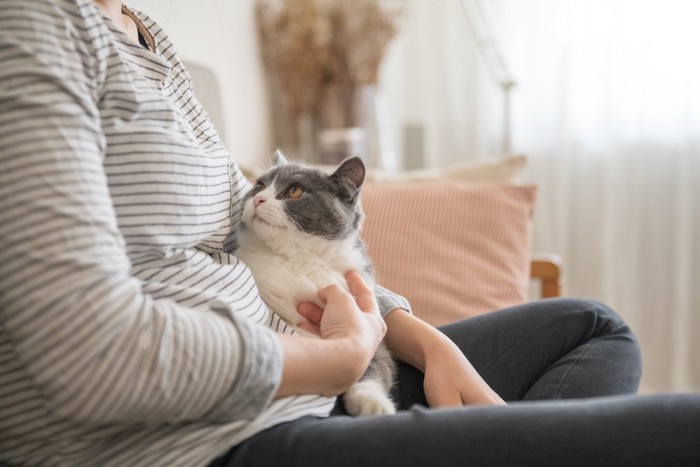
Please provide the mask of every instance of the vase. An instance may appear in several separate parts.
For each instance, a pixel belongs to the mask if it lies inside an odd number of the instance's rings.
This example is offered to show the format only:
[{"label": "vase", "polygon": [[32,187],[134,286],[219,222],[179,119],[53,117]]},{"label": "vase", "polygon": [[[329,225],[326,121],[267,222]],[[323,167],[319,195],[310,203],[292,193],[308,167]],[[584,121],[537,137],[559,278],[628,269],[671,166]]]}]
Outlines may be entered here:
[{"label": "vase", "polygon": [[365,148],[365,132],[363,128],[357,127],[346,127],[344,128],[329,128],[320,130],[318,134],[318,151],[321,163],[328,165],[337,165],[345,159],[354,156],[358,156],[365,160],[366,149]]},{"label": "vase", "polygon": [[386,98],[376,85],[363,85],[356,87],[353,98],[353,119],[356,126],[362,129],[364,134],[364,147],[365,153],[363,159],[369,167],[383,169],[391,171],[398,170],[399,166],[394,149],[391,131],[391,125]]},{"label": "vase", "polygon": [[314,114],[310,112],[305,112],[300,114],[296,122],[297,133],[296,136],[296,144],[292,151],[294,158],[313,163],[317,162],[317,139],[316,141],[317,125]]}]

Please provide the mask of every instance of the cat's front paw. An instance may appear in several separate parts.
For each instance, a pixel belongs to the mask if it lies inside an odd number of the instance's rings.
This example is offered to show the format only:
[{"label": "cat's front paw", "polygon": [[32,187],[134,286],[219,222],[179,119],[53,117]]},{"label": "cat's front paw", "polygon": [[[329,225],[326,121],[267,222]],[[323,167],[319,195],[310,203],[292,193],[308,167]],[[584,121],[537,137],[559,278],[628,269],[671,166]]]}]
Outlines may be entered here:
[{"label": "cat's front paw", "polygon": [[343,396],[344,405],[348,413],[354,416],[360,416],[379,415],[394,414],[396,411],[395,406],[380,384],[374,381],[360,381],[352,386]]}]

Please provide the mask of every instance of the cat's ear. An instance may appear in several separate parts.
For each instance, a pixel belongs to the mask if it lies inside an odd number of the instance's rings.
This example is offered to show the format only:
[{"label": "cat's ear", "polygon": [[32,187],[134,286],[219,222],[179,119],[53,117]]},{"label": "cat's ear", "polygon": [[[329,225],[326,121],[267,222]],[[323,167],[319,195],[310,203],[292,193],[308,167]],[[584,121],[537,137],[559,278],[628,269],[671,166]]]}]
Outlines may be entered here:
[{"label": "cat's ear", "polygon": [[358,157],[351,157],[342,162],[338,168],[330,175],[330,179],[336,181],[340,187],[346,191],[351,201],[355,200],[364,181],[366,170],[363,161]]},{"label": "cat's ear", "polygon": [[273,156],[274,160],[274,165],[277,166],[281,165],[285,165],[289,163],[289,161],[284,155],[281,150],[277,149],[274,154]]}]

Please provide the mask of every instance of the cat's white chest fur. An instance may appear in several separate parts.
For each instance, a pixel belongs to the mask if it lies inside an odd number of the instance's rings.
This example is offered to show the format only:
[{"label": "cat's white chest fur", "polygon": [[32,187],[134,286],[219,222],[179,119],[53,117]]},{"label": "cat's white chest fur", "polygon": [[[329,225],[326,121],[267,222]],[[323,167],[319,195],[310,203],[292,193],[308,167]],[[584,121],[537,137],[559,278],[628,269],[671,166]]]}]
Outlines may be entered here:
[{"label": "cat's white chest fur", "polygon": [[268,245],[251,232],[241,232],[240,245],[235,255],[246,264],[251,270],[262,297],[269,306],[290,324],[295,325],[304,320],[295,310],[300,302],[313,302],[320,305],[317,293],[320,288],[335,284],[347,291],[347,284],[344,276],[351,269],[362,273],[367,266],[367,259],[357,251],[353,238],[332,241],[319,238],[308,237],[290,240],[288,237],[283,243]]}]

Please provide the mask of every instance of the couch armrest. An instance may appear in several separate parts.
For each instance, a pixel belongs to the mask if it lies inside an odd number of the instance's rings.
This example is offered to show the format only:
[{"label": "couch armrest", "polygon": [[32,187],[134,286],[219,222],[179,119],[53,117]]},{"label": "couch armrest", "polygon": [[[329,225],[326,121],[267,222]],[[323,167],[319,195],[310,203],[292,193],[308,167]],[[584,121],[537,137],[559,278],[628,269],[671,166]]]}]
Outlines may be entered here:
[{"label": "couch armrest", "polygon": [[540,298],[561,297],[561,279],[562,273],[561,260],[559,256],[551,254],[537,254],[532,256],[531,263],[531,270],[530,274],[531,278],[539,281],[540,285]]}]

